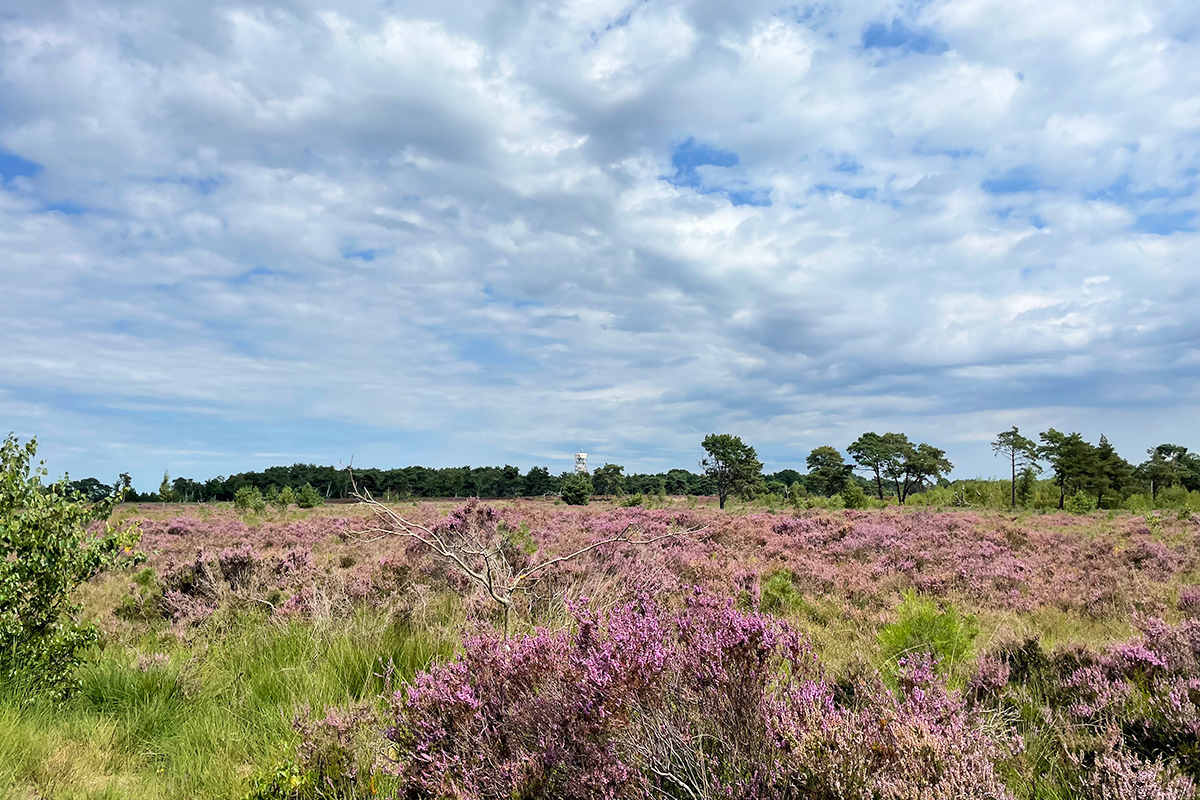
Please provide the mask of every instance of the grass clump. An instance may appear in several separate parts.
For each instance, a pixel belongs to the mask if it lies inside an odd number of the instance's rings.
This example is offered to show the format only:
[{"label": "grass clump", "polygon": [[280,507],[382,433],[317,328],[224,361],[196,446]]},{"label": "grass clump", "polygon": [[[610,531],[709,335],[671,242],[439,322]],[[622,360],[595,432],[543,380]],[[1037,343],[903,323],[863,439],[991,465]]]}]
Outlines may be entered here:
[{"label": "grass clump", "polygon": [[[12,695],[0,697],[0,786],[13,786],[11,797],[68,798],[115,797],[236,799],[246,797],[260,776],[298,770],[296,755],[306,731],[331,729],[327,709],[371,708],[381,703],[390,679],[396,685],[453,652],[453,645],[431,625],[418,629],[365,609],[347,619],[276,621],[259,612],[243,612],[233,624],[204,627],[185,642],[148,631],[141,640],[109,645],[78,671],[79,690],[66,704],[30,703]],[[70,769],[61,766],[65,754],[72,754]]]},{"label": "grass clump", "polygon": [[943,609],[932,599],[908,590],[897,611],[897,620],[881,629],[878,635],[878,640],[885,663],[885,672],[894,672],[896,665],[901,658],[927,653],[937,660],[941,671],[948,671],[967,660],[971,654],[979,629],[975,616],[961,613],[948,604]]}]

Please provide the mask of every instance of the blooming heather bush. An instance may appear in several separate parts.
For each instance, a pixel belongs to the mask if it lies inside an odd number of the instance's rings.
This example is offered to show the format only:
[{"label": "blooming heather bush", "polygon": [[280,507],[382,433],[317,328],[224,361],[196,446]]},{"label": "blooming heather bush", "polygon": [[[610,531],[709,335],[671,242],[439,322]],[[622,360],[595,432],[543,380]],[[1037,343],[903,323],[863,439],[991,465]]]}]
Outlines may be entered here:
[{"label": "blooming heather bush", "polygon": [[[743,590],[743,576],[753,571],[766,583],[772,575],[787,571],[798,596],[807,601],[824,598],[848,604],[848,613],[888,610],[897,594],[911,590],[965,609],[979,606],[1023,612],[1046,606],[1099,619],[1124,618],[1132,608],[1159,614],[1179,600],[1186,611],[1186,598],[1174,587],[1180,578],[1200,570],[1200,540],[1191,521],[1154,517],[1163,532],[1155,536],[1138,517],[1113,522],[1056,513],[1020,521],[1001,516],[897,510],[735,515],[680,509],[568,507],[524,502],[500,507],[477,503],[489,532],[528,530],[527,541],[542,558],[567,553],[618,534],[630,526],[647,539],[671,530],[707,528],[703,536],[670,538],[644,548],[614,545],[538,573],[538,584],[520,613],[533,622],[533,597],[544,598],[536,608],[561,609],[562,600],[585,593],[608,600],[629,599],[641,592],[680,594],[693,584],[731,596]],[[392,538],[368,543],[351,533],[363,523],[317,514],[301,520],[250,525],[235,517],[142,521],[144,548],[159,553],[150,560],[162,575],[167,560],[185,561],[201,546],[216,553],[250,544],[263,556],[295,547],[312,547],[318,564],[333,554],[361,564],[404,563],[412,582],[469,596],[472,587],[413,543]],[[446,518],[436,505],[426,503],[405,511],[415,522],[430,526],[467,524],[461,507]]]},{"label": "blooming heather bush", "polygon": [[400,753],[396,767],[413,797],[500,798],[522,797],[617,798],[656,796],[759,798],[1007,798],[991,766],[996,751],[967,714],[961,700],[938,683],[928,659],[904,666],[899,699],[879,684],[864,688],[853,705],[839,705],[805,641],[777,619],[736,610],[732,603],[699,594],[674,614],[644,598],[601,615],[585,602],[574,607],[576,626],[572,631],[542,632],[508,641],[490,635],[469,638],[459,658],[420,675],[392,700],[396,724],[387,734]]},{"label": "blooming heather bush", "polygon": [[1189,779],[1178,775],[1172,770],[1166,768],[1161,760],[1147,762],[1110,745],[1109,749],[1100,756],[1091,772],[1087,777],[1085,785],[1090,800],[1192,800],[1195,796],[1195,784]]},{"label": "blooming heather bush", "polygon": [[[1192,781],[1200,776],[1200,623],[1189,619],[1175,626],[1149,617],[1135,619],[1141,635],[1098,652],[1076,646],[1047,652],[1034,639],[981,655],[977,672],[970,684],[974,706],[1012,720],[1024,720],[1024,735],[1054,742],[1053,749],[1070,754],[1067,764],[1093,766],[1077,775],[1076,782],[1088,789],[1084,796],[1165,798],[1192,797],[1191,784],[1174,778],[1180,771]],[[1041,767],[1028,763],[1024,768],[1034,773]]]},{"label": "blooming heather bush", "polygon": [[1200,615],[1200,586],[1188,586],[1180,589],[1177,605],[1178,609],[1187,616],[1192,617]]}]

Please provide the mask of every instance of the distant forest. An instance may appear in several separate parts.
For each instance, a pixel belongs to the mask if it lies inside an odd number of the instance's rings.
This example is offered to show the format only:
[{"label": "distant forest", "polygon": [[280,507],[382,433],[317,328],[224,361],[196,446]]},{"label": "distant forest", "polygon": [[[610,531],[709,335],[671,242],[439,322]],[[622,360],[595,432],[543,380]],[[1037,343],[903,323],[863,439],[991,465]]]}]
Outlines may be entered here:
[{"label": "distant forest", "polygon": [[[999,433],[991,445],[1006,476],[1003,480],[947,480],[951,466],[943,451],[926,444],[911,443],[904,434],[866,432],[843,451],[828,445],[815,448],[806,456],[807,474],[790,468],[763,475],[752,447],[745,446],[755,472],[751,494],[782,498],[867,496],[876,501],[944,505],[1007,505],[1037,508],[1062,507],[1073,499],[1077,506],[1113,509],[1200,504],[1200,455],[1176,444],[1161,444],[1146,451],[1147,457],[1136,465],[1120,456],[1104,436],[1094,445],[1077,433],[1064,434],[1052,428],[1033,441],[1014,428]],[[381,499],[542,497],[558,495],[569,472],[555,474],[539,465],[524,472],[512,465],[503,466],[434,468],[415,466],[390,469],[366,468],[353,470],[358,487]],[[343,467],[295,464],[203,480],[165,475],[157,492],[139,492],[130,487],[128,475],[121,475],[130,502],[157,502],[164,499],[186,502],[232,501],[240,488],[253,488],[268,496],[309,486],[327,500],[347,499],[353,495],[350,473]],[[599,495],[643,495],[710,496],[718,493],[713,469],[625,474],[621,466],[606,463],[591,472],[592,491]],[[97,500],[113,490],[95,477],[71,482],[76,489]]]}]

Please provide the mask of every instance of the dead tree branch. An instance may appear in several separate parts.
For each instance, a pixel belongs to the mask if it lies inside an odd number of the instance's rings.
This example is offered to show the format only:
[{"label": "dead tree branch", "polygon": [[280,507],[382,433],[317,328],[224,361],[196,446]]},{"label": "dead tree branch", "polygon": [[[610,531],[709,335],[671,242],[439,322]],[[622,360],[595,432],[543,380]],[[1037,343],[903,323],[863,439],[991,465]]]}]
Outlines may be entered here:
[{"label": "dead tree branch", "polygon": [[480,541],[473,531],[443,531],[422,525],[406,518],[392,508],[374,499],[368,491],[360,491],[351,473],[353,496],[368,507],[373,516],[370,524],[356,532],[367,537],[364,541],[371,542],[390,537],[402,537],[418,542],[429,552],[451,564],[460,574],[479,587],[502,609],[504,621],[504,634],[507,639],[509,629],[509,615],[515,593],[522,590],[531,576],[549,568],[570,561],[607,545],[620,544],[643,546],[669,539],[692,536],[705,531],[704,527],[674,531],[656,536],[642,538],[632,526],[628,526],[617,535],[593,543],[567,554],[543,560],[515,570],[505,553],[501,537],[497,535],[489,542]]}]

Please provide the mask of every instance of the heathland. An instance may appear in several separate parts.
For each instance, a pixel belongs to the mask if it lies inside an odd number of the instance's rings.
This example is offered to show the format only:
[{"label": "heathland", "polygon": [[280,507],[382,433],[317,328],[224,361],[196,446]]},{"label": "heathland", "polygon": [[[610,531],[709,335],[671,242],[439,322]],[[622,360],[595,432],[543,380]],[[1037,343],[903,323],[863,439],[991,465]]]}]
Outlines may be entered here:
[{"label": "heathland", "polygon": [[15,798],[597,797],[748,798],[1184,798],[1200,770],[1200,517],[1188,511],[1045,513],[898,508],[850,510],[731,503],[725,511],[697,498],[653,498],[654,508],[601,502],[575,507],[548,500],[421,502],[247,511],[225,504],[123,504],[108,521],[118,529],[140,528],[140,543],[76,591],[80,616],[100,628],[65,699],[7,693],[0,702],[0,787]]}]

